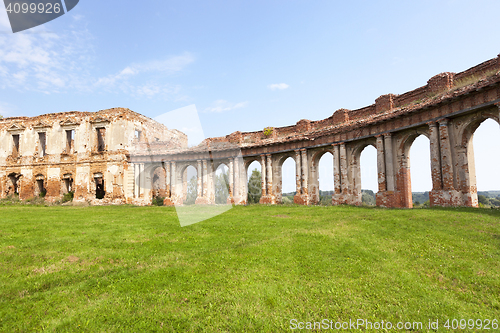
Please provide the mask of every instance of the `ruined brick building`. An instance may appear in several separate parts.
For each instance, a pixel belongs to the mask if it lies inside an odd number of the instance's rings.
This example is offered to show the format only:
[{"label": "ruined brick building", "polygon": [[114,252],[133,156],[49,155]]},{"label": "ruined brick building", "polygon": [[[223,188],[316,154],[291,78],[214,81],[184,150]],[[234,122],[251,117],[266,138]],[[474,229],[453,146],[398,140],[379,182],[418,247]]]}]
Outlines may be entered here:
[{"label": "ruined brick building", "polygon": [[20,199],[26,199],[41,195],[49,201],[57,201],[66,193],[74,192],[74,201],[89,201],[94,204],[109,203],[142,203],[139,197],[134,198],[134,173],[128,161],[131,152],[137,149],[143,149],[151,144],[159,144],[168,149],[187,148],[187,136],[179,131],[170,129],[151,119],[127,109],[116,108],[97,112],[70,112],[49,114],[32,117],[13,117],[0,119],[0,197],[18,194]]},{"label": "ruined brick building", "polygon": [[215,170],[223,164],[228,167],[229,203],[242,204],[247,203],[247,177],[249,164],[257,160],[261,165],[261,203],[273,204],[282,203],[282,165],[289,157],[295,161],[296,194],[293,201],[298,204],[316,204],[319,200],[319,160],[325,154],[332,154],[334,168],[332,176],[334,181],[333,204],[361,204],[360,155],[364,148],[371,145],[377,149],[378,191],[376,195],[377,206],[412,208],[412,199],[409,151],[415,139],[422,134],[429,139],[432,179],[431,206],[478,206],[472,135],[486,118],[500,123],[500,55],[459,73],[445,72],[430,78],[426,85],[400,95],[386,94],[376,99],[374,104],[355,110],[339,109],[328,118],[316,121],[301,119],[295,125],[252,132],[235,132],[223,137],[209,138],[196,147],[187,148],[187,137],[181,132],[168,129],[155,121],[126,109],[114,109],[91,113],[75,112],[45,115],[31,118],[17,117],[0,120],[0,196],[17,193],[22,200],[45,192],[48,200],[55,200],[68,191],[74,191],[75,201],[87,200],[91,202],[149,204],[154,196],[165,197],[164,204],[182,205],[186,199],[187,168],[192,165],[197,171],[197,204],[215,204],[214,188]]}]

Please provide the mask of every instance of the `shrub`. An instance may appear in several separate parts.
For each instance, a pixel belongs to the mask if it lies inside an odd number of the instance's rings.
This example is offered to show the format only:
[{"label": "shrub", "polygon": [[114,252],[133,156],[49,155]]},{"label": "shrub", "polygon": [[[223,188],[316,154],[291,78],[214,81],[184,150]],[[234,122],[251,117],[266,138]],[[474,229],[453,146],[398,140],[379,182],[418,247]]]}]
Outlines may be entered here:
[{"label": "shrub", "polygon": [[62,200],[63,203],[68,202],[73,200],[74,196],[74,192],[72,191],[69,192],[64,194]]},{"label": "shrub", "polygon": [[264,128],[263,132],[266,137],[268,137],[272,134],[274,129],[272,128],[274,127],[267,127],[265,128]]},{"label": "shrub", "polygon": [[165,198],[160,196],[157,196],[153,197],[152,201],[152,205],[157,206],[163,206],[164,202],[163,204]]}]

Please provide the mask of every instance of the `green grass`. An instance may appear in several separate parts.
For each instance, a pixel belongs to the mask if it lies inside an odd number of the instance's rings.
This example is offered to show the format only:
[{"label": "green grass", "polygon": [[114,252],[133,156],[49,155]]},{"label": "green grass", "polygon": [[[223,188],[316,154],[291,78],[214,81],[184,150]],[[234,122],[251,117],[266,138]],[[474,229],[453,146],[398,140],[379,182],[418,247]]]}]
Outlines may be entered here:
[{"label": "green grass", "polygon": [[153,331],[262,332],[290,330],[290,320],[317,321],[327,318],[337,322],[364,318],[374,321],[419,321],[438,320],[441,326],[446,319],[500,319],[500,211],[491,209],[439,209],[395,210],[375,208],[334,207],[270,206],[255,205],[235,208],[217,217],[184,228],[180,227],[173,208],[121,206],[95,207],[46,207],[20,206],[0,207],[0,332],[30,331],[137,332]]}]

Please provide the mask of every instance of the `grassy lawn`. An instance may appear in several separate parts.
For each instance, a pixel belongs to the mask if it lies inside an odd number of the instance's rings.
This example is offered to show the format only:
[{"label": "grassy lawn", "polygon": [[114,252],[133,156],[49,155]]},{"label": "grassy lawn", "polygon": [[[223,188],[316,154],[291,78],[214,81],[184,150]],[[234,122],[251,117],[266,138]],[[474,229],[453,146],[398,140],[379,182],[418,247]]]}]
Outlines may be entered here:
[{"label": "grassy lawn", "polygon": [[305,322],[326,319],[343,322],[360,318],[372,321],[410,322],[439,320],[440,329],[447,319],[500,319],[500,211],[489,209],[436,209],[396,210],[373,208],[338,207],[265,206],[256,205],[236,208],[204,222],[181,228],[172,207],[42,207],[16,206],[0,207],[0,332],[41,331],[138,332],[153,331],[264,332],[290,330],[290,321]]}]

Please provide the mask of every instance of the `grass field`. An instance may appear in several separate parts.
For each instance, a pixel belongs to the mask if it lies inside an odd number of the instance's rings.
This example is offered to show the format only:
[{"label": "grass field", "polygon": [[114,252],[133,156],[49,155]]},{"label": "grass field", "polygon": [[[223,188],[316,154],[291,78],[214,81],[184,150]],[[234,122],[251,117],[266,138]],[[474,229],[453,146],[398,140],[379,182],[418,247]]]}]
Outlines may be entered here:
[{"label": "grass field", "polygon": [[42,207],[16,206],[0,207],[0,331],[5,332],[31,331],[134,332],[159,331],[189,332],[193,331],[262,332],[290,330],[290,321],[308,322],[326,319],[343,322],[360,318],[372,321],[410,322],[439,320],[440,329],[447,319],[500,319],[500,211],[491,209],[436,209],[396,210],[373,208],[340,207],[266,206],[257,205],[235,208],[207,221],[181,228],[173,208],[121,206],[95,207]]}]

